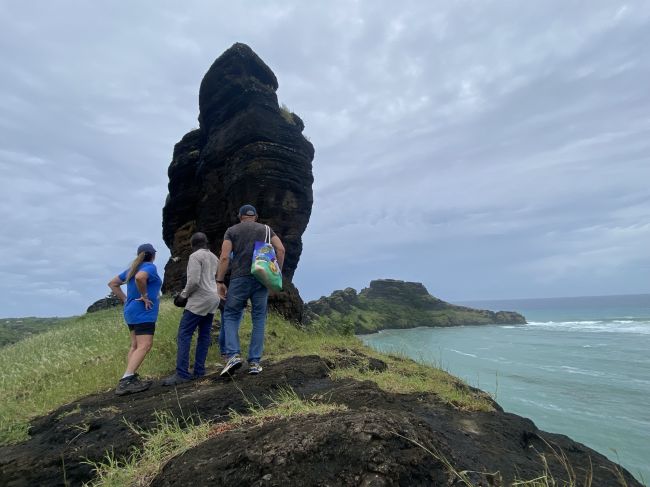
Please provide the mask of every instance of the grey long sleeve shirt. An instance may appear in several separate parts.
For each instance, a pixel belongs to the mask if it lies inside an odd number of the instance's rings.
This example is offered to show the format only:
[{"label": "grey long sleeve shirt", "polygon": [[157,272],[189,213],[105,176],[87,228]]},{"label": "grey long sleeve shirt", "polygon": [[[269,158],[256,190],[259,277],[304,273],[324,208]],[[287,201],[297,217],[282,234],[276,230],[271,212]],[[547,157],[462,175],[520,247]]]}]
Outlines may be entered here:
[{"label": "grey long sleeve shirt", "polygon": [[215,313],[219,304],[219,300],[216,282],[216,277],[219,260],[209,249],[199,249],[190,255],[187,268],[187,279],[186,286],[180,294],[188,299],[185,309],[197,315],[204,316],[211,313]]}]

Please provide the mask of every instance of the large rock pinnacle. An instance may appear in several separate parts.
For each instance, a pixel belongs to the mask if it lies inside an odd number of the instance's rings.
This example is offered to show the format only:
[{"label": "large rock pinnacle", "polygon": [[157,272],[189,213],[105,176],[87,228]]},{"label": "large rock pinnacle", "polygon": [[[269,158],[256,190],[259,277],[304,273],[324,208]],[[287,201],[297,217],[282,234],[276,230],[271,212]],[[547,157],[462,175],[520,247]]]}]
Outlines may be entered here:
[{"label": "large rock pinnacle", "polygon": [[284,291],[270,298],[270,305],[291,319],[302,321],[302,300],[291,282],[302,251],[302,236],[310,217],[313,202],[312,183],[313,146],[302,134],[304,124],[298,116],[279,106],[276,93],[278,83],[273,71],[246,45],[237,42],[215,61],[202,80],[199,94],[200,128],[189,132],[176,144],[169,170],[169,192],[163,212],[163,237],[173,256],[165,267],[164,293],[182,289],[190,250],[189,239],[194,231],[203,231],[209,236],[211,249],[218,254],[225,230],[237,222],[237,210],[245,203],[252,203],[259,211],[259,220],[270,225],[282,240],[286,248],[284,270]]}]

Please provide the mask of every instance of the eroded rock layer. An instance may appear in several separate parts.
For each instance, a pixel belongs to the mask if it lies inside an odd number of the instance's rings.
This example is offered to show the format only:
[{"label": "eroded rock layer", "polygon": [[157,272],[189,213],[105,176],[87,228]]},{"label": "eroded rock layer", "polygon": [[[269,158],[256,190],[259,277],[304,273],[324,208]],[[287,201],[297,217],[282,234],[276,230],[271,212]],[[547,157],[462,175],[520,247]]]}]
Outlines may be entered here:
[{"label": "eroded rock layer", "polygon": [[283,272],[285,291],[270,297],[270,305],[291,319],[302,321],[302,301],[297,290],[291,283],[302,249],[302,235],[309,221],[313,202],[312,183],[313,146],[302,134],[304,124],[298,116],[279,106],[276,93],[278,82],[273,72],[247,45],[237,43],[222,54],[209,69],[202,81],[199,94],[200,128],[189,132],[176,144],[169,170],[169,193],[163,212],[163,237],[173,256],[165,267],[164,292],[175,292],[183,288],[187,262],[190,252],[189,238],[194,231],[202,231],[208,235],[211,249],[218,255],[225,229],[238,222],[237,211],[242,204],[251,203],[257,208],[260,222],[269,224],[282,240],[287,250]]}]

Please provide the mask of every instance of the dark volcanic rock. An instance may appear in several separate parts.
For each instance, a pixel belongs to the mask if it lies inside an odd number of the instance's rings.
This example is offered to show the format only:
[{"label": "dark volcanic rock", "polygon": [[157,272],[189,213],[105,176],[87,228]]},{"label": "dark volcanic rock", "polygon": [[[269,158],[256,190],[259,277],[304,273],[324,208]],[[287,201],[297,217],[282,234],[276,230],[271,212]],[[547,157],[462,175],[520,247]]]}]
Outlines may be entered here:
[{"label": "dark volcanic rock", "polygon": [[[261,406],[268,405],[275,389],[290,387],[299,395],[312,401],[343,405],[346,409],[321,416],[295,416],[288,419],[269,419],[263,424],[245,424],[216,434],[204,443],[169,461],[153,482],[153,486],[220,485],[238,486],[287,485],[401,485],[405,486],[464,485],[443,465],[446,460],[459,471],[467,470],[473,485],[510,485],[515,478],[529,480],[540,476],[545,468],[539,455],[544,453],[550,472],[559,486],[569,475],[559,459],[564,455],[577,479],[582,480],[591,470],[594,486],[620,486],[619,475],[632,487],[641,485],[627,472],[600,454],[564,436],[542,432],[529,420],[497,409],[491,412],[467,412],[440,401],[435,394],[397,394],[383,391],[373,382],[348,379],[335,381],[329,377],[330,366],[318,356],[296,357],[268,365],[262,375],[254,377],[242,374],[233,382],[210,377],[171,388],[164,388],[157,384],[144,393],[118,398],[111,391],[81,399],[35,421],[30,432],[31,438],[24,443],[0,447],[0,485],[15,487],[80,485],[93,479],[93,470],[88,461],[104,460],[107,450],[119,458],[128,457],[143,440],[128,423],[148,431],[154,426],[157,412],[168,411],[179,417],[193,415],[214,423],[226,422],[231,409],[246,415],[252,399]],[[357,354],[360,368],[368,357]]]},{"label": "dark volcanic rock", "polygon": [[109,295],[101,299],[96,301],[87,308],[86,312],[90,313],[119,306],[122,306],[122,301],[116,296],[112,292]]},{"label": "dark volcanic rock", "polygon": [[334,291],[329,297],[322,297],[318,300],[313,301],[308,304],[309,310],[317,315],[325,315],[329,314],[333,311],[344,313],[350,312],[353,308],[359,304],[357,292],[352,288],[347,288],[343,290]]},{"label": "dark volcanic rock", "polygon": [[422,283],[404,281],[392,279],[381,279],[371,281],[369,287],[362,290],[359,295],[366,297],[371,300],[382,300],[398,304],[407,305],[420,309],[434,310],[437,309],[447,309],[453,306],[431,295]]},{"label": "dark volcanic rock", "polygon": [[270,305],[292,320],[302,321],[303,304],[298,292],[291,283],[302,249],[302,236],[310,217],[313,202],[312,183],[313,146],[302,134],[304,124],[298,116],[279,106],[276,93],[278,82],[270,68],[246,45],[237,43],[221,55],[209,69],[202,81],[199,94],[200,128],[189,132],[176,144],[169,170],[169,193],[163,212],[163,237],[173,257],[165,266],[164,293],[180,291],[184,284],[187,261],[190,253],[189,238],[194,231],[203,231],[209,236],[211,249],[218,254],[226,228],[238,222],[237,211],[242,204],[251,203],[258,209],[260,222],[269,224],[283,241],[286,251],[283,273],[285,288],[283,292],[270,297]]}]

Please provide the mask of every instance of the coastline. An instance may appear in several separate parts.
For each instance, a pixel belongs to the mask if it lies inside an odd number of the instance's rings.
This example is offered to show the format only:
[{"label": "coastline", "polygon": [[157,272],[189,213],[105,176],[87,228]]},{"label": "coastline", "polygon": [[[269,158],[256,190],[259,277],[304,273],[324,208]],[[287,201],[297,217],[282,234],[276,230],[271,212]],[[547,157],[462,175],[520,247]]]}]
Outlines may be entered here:
[{"label": "coastline", "polygon": [[650,382],[641,372],[648,360],[644,351],[650,342],[650,324],[639,326],[639,321],[612,324],[616,331],[602,323],[595,324],[591,319],[565,326],[560,322],[551,323],[541,322],[528,326],[460,327],[442,332],[439,328],[425,327],[359,336],[367,346],[389,353],[395,352],[423,363],[433,363],[484,391],[491,391],[505,409],[532,419],[547,431],[562,432],[617,460],[612,450],[617,451],[625,466],[641,478],[650,479],[650,469],[646,461],[650,454],[646,440],[650,435],[650,423],[644,420],[646,399],[650,393]]}]

